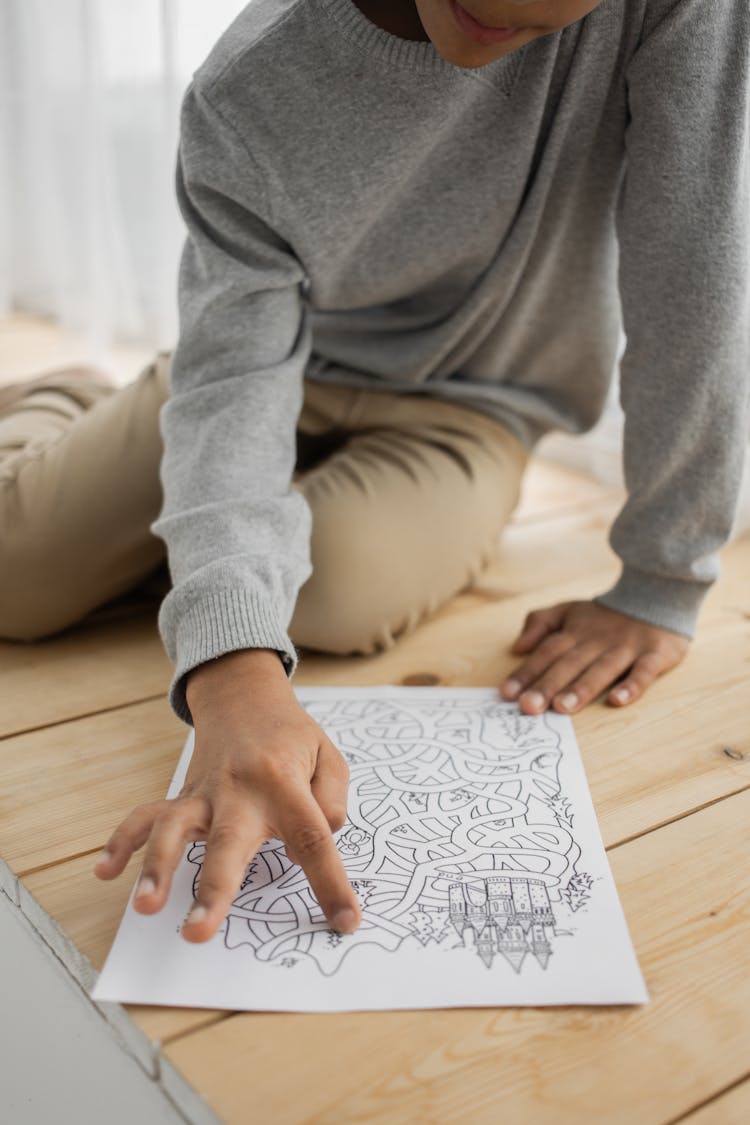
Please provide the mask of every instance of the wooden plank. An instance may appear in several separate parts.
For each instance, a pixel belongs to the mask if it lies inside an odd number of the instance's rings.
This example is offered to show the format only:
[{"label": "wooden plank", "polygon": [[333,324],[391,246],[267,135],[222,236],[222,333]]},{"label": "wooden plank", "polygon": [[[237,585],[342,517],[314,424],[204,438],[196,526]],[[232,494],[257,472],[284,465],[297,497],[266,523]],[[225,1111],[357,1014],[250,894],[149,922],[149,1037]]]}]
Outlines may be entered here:
[{"label": "wooden plank", "polygon": [[591,476],[540,458],[532,457],[524,475],[519,505],[514,515],[514,522],[525,523],[542,520],[561,513],[584,509],[606,498],[619,506],[623,496],[618,490],[603,484]]},{"label": "wooden plank", "polygon": [[153,349],[120,345],[103,349],[89,334],[63,328],[52,320],[23,314],[17,314],[0,321],[0,385],[59,368],[83,363],[101,366],[112,372],[118,383],[125,382],[136,375],[153,356]]},{"label": "wooden plank", "polygon": [[499,1118],[538,1125],[579,1125],[582,1120],[613,1125],[664,1125],[746,1072],[750,1016],[750,948],[745,917],[750,906],[750,873],[746,860],[746,829],[750,812],[750,793],[744,793],[617,849],[610,858],[653,1000],[643,1008],[551,1009],[346,1014],[325,1016],[240,1014],[167,1044],[166,1054],[229,1125],[255,1115],[269,1125],[353,1121],[394,1125],[423,1121],[437,1123],[495,1123]]},{"label": "wooden plank", "polygon": [[472,587],[472,594],[483,594],[489,601],[542,590],[581,575],[583,559],[586,572],[608,574],[607,582],[614,582],[619,572],[619,562],[609,546],[607,537],[614,510],[612,503],[608,500],[529,523],[514,522],[505,529],[494,557]]},{"label": "wooden plank", "polygon": [[[694,658],[654,685],[649,704],[620,711],[596,705],[577,716],[575,724],[605,844],[610,847],[750,785],[750,703],[742,689],[743,663],[750,651],[750,638],[726,630],[697,649]],[[116,713],[67,725],[69,745],[95,748],[112,743],[113,729],[101,727],[106,719],[122,741],[108,773],[72,805],[68,798],[66,823],[70,826],[67,838],[56,837],[57,860],[103,845],[110,830],[129,809],[126,797],[138,782],[142,801],[163,797],[170,764],[175,760],[182,729],[166,728],[166,753],[150,753],[141,759],[143,772],[138,778],[131,773],[120,780],[120,770],[130,763],[142,736],[136,730],[131,753],[121,730],[129,721],[129,708],[116,722]],[[25,877],[28,886],[97,968],[101,965],[115,933],[133,879],[124,878],[115,884],[100,884],[90,873],[91,856]],[[36,792],[16,826],[16,847],[22,854],[31,850],[37,837],[38,808],[57,805],[57,780],[52,776],[48,792]],[[28,764],[18,775],[19,799],[26,799],[28,765],[35,766],[39,746],[46,753],[45,743],[38,734],[15,753]],[[144,1029],[156,1039],[170,1033],[172,1016],[143,1017]],[[156,733],[164,716],[157,704],[145,704],[141,726]],[[78,822],[94,815],[95,804],[101,836],[79,839]],[[733,682],[723,674],[724,659],[732,644],[741,646],[734,660],[739,670]],[[70,751],[60,750],[63,760]]]},{"label": "wooden plank", "polygon": [[[535,605],[549,604],[548,588],[572,581],[583,574],[585,596],[595,596],[610,586],[619,574],[620,562],[608,546],[607,537],[614,510],[609,499],[584,510],[567,512],[539,523],[511,524],[504,532],[495,555],[471,588],[456,602],[460,609],[526,594]],[[734,611],[750,618],[750,587],[746,581],[750,562],[750,534],[726,546],[721,554],[722,576],[709,592],[699,618],[699,637],[707,623],[721,610],[725,613]]]},{"label": "wooden plank", "polygon": [[122,616],[113,614],[43,642],[32,644],[0,643],[0,681],[4,687],[0,710],[0,737],[62,722],[87,714],[166,694],[171,676],[171,669],[156,628],[154,607]]},{"label": "wooden plank", "polygon": [[[648,828],[741,788],[748,783],[750,704],[742,685],[750,655],[750,629],[732,616],[694,648],[689,659],[650,690],[647,703],[619,711],[599,705],[587,708],[575,721],[600,815],[609,810],[609,843]],[[162,797],[185,732],[161,699],[2,740],[0,750],[4,787],[0,803],[0,853],[20,873],[88,851],[102,844],[114,824],[136,803]],[[470,684],[496,684],[511,664],[499,640],[506,635],[510,603],[498,603],[450,620],[430,623],[391,652],[361,662],[320,658],[304,663],[299,683],[388,683],[435,675],[438,681]]]},{"label": "wooden plank", "polygon": [[0,741],[0,774],[4,781],[0,797],[0,854],[19,876],[31,870],[102,847],[114,827],[135,805],[164,796],[185,738],[185,729],[161,699],[138,704]]},{"label": "wooden plank", "polygon": [[616,843],[723,796],[750,786],[750,699],[747,692],[747,664],[750,659],[750,633],[729,628],[696,647],[688,660],[656,683],[649,691],[648,700],[617,712],[613,720],[611,709],[597,705],[576,717],[576,726],[599,819],[607,825],[608,842]]},{"label": "wooden plank", "polygon": [[680,1125],[696,1125],[746,1125],[750,1120],[750,1077],[700,1108],[684,1117],[680,1117]]}]

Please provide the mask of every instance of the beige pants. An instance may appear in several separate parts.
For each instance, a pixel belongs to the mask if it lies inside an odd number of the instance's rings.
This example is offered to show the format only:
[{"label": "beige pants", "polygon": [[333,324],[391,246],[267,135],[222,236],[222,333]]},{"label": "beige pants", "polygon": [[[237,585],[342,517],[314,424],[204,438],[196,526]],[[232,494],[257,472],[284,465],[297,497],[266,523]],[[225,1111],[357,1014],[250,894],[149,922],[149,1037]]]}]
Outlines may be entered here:
[{"label": "beige pants", "polygon": [[[298,461],[295,482],[313,511],[312,576],[301,590],[289,632],[295,645],[337,653],[372,652],[387,647],[475,578],[495,548],[501,530],[516,504],[527,455],[521,443],[502,426],[475,410],[427,397],[329,386],[308,382],[298,429]],[[159,410],[166,398],[169,356],[160,355],[133,383],[117,391],[87,386],[66,391],[36,389],[0,419],[0,638],[30,640],[58,632],[151,577],[164,562],[164,545],[148,530],[161,505]]]}]

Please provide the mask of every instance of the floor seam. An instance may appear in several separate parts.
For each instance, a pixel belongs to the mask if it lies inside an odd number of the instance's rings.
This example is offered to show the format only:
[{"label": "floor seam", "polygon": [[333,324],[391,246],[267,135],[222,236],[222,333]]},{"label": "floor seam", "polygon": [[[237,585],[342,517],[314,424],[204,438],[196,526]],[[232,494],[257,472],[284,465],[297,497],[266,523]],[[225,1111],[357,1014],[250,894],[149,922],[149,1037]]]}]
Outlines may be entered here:
[{"label": "floor seam", "polygon": [[50,729],[58,726],[63,727],[80,720],[94,717],[101,714],[108,714],[120,710],[124,710],[142,703],[156,701],[162,699],[167,700],[166,690],[152,695],[148,695],[109,706],[100,708],[90,711],[82,712],[68,718],[60,719],[12,731],[5,734],[0,734],[0,742],[16,737]]},{"label": "floor seam", "polygon": [[627,844],[641,839],[653,833],[703,811],[721,802],[732,798],[750,789],[750,782],[737,789],[702,803],[687,811],[669,818],[642,831],[633,834],[613,844],[606,846],[605,850],[609,853]]},{"label": "floor seam", "polygon": [[727,1094],[746,1083],[750,1078],[750,1072],[746,1072],[741,1077],[718,1090],[717,1092],[701,1101],[684,1113],[670,1119],[663,1124],[666,1125],[678,1125],[682,1122],[689,1122],[690,1118],[714,1102],[719,1100]]}]

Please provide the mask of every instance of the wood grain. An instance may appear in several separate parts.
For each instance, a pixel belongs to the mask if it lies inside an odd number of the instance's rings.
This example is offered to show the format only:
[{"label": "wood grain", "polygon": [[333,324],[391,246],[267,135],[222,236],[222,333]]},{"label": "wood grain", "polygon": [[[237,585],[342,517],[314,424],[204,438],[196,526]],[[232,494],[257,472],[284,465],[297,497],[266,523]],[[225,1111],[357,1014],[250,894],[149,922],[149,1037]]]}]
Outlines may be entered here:
[{"label": "wood grain", "polygon": [[588,475],[577,472],[567,467],[537,458],[532,458],[524,476],[516,518],[518,522],[529,523],[547,519],[563,512],[584,511],[604,499],[618,507],[624,497],[618,490],[609,488]]},{"label": "wood grain", "polygon": [[652,997],[650,1005],[638,1008],[372,1013],[321,1016],[240,1014],[175,1040],[165,1051],[229,1124],[256,1117],[269,1125],[333,1125],[342,1121],[397,1125],[421,1121],[436,1124],[509,1121],[548,1125],[578,1125],[582,1120],[613,1125],[665,1123],[745,1073],[747,1066],[747,1023],[750,1006],[750,944],[747,940],[750,876],[746,859],[750,793],[744,793],[621,847],[610,855],[615,876]]},{"label": "wood grain", "polygon": [[154,611],[143,610],[123,618],[116,615],[80,627],[38,644],[0,643],[0,678],[3,694],[0,709],[0,737],[35,729],[151,697],[165,696],[171,677],[171,669],[158,634]]},{"label": "wood grain", "polygon": [[[609,1008],[347,1014],[338,1016],[256,1015],[139,1007],[129,1011],[150,1038],[168,1043],[168,1055],[231,1123],[256,1118],[265,1124],[372,1122],[580,1124],[738,1125],[750,1121],[750,934],[747,855],[750,806],[750,537],[723,551],[723,576],[706,598],[695,645],[685,663],[657,683],[640,705],[619,711],[594,704],[575,720],[600,825],[654,1001],[642,1010]],[[105,959],[140,862],[136,856],[121,879],[103,884],[91,874],[94,855],[133,805],[162,797],[186,734],[163,699],[171,673],[155,629],[154,609],[133,599],[50,641],[31,646],[0,645],[0,851],[96,966]],[[607,531],[623,496],[575,472],[534,459],[524,481],[521,504],[485,571],[472,586],[388,653],[356,659],[304,654],[298,684],[390,683],[495,684],[517,663],[507,650],[528,611],[563,600],[589,597],[610,587],[619,567],[607,544]],[[0,323],[0,383],[92,357],[88,341],[26,317]],[[126,348],[101,360],[122,383],[134,375],[151,356]]]},{"label": "wood grain", "polygon": [[[684,665],[655,686],[650,706],[618,711],[600,705],[586,710],[576,720],[576,728],[605,845],[611,847],[726,796],[750,787],[750,706],[740,683],[723,678],[717,653],[726,654],[727,639],[719,634],[712,645],[707,644],[696,654],[705,683],[699,695],[694,689],[695,667]],[[101,966],[115,933],[133,880],[125,876],[115,884],[101,884],[90,875],[90,856],[26,876],[27,885],[97,968]],[[111,816],[100,816],[103,833],[96,846],[103,845],[117,818],[129,810],[123,802],[123,778],[114,764],[109,785],[100,777],[95,788],[98,810],[111,808]],[[165,790],[165,770],[178,751],[169,725],[165,760],[160,752],[142,760],[141,791],[143,800],[161,799]],[[70,737],[82,746],[97,747],[109,737],[100,730],[100,718],[70,725]],[[162,1011],[156,1020],[148,1014],[136,1017],[152,1037],[162,1038],[173,1033],[170,1017]],[[41,733],[28,741],[23,752],[26,762],[34,762],[34,746],[46,749]],[[76,854],[84,850],[77,836],[56,845],[67,854]],[[54,803],[56,777],[51,776],[49,792],[34,794],[35,801]],[[143,722],[153,733],[157,727],[152,703],[145,708]],[[136,756],[142,728],[136,728],[132,754]],[[126,742],[116,754],[130,759]],[[105,717],[119,727],[116,714]],[[750,639],[745,638],[743,651],[750,651]],[[78,816],[71,827],[77,835]],[[21,814],[21,822],[29,824],[29,817]],[[185,1026],[185,1017],[180,1013],[179,1024]],[[193,1018],[203,1023],[203,1013]],[[740,665],[739,653],[732,663]]]},{"label": "wood grain", "polygon": [[[606,818],[608,844],[750,785],[749,705],[744,687],[750,651],[750,630],[729,625],[704,642],[688,662],[653,686],[648,706],[617,711],[600,705],[587,708],[575,721],[599,815]],[[0,740],[0,768],[5,778],[0,800],[0,852],[18,874],[103,845],[113,826],[138,802],[161,799],[186,732],[161,698]],[[494,606],[465,616],[482,620],[464,636],[475,656],[474,676],[467,661],[463,675],[438,671],[440,682],[485,683],[492,656],[476,660],[486,638],[495,648],[504,608]],[[423,636],[369,662],[371,672],[353,682],[398,682],[411,672],[436,670],[415,659],[412,646],[425,644]],[[452,657],[461,651],[457,638],[467,624],[448,621],[426,625],[421,633],[431,633],[430,652],[448,651],[447,631],[453,637]],[[311,673],[308,667],[299,682],[346,682],[347,677],[327,676],[324,666]],[[499,609],[497,633],[490,626]],[[345,667],[350,676],[354,666],[350,661]]]},{"label": "wood grain", "polygon": [[750,1076],[747,1080],[742,1082],[694,1112],[680,1118],[680,1125],[729,1125],[746,1125],[750,1120]]},{"label": "wood grain", "polygon": [[0,793],[0,853],[12,869],[21,876],[40,867],[102,847],[115,826],[135,805],[164,796],[185,738],[184,728],[161,700],[142,703],[5,739],[0,744],[0,775],[4,780]]}]

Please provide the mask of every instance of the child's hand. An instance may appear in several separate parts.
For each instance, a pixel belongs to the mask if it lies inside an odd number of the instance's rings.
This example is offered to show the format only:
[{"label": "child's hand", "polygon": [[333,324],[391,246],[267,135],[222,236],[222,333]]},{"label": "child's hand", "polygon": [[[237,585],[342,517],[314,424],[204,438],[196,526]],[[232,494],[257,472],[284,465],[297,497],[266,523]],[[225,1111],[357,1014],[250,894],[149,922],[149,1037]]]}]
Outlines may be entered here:
[{"label": "child's hand", "polygon": [[265,840],[278,837],[284,841],[289,858],[303,868],[328,921],[336,931],[351,932],[360,923],[360,909],[332,835],[345,824],[349,769],[333,744],[297,701],[277,654],[263,649],[233,653],[197,668],[189,677],[186,693],[195,724],[195,747],[183,789],[177,798],[137,807],[115,831],[106,847],[111,857],[98,862],[95,873],[106,880],[120,875],[134,851],[148,843],[134,906],[141,914],[157,913],[165,904],[174,872],[187,842],[198,838],[207,842],[197,902],[182,932],[187,941],[202,942],[212,937],[227,915],[249,862]]},{"label": "child's hand", "polygon": [[689,641],[685,636],[645,623],[589,601],[563,603],[530,613],[510,651],[519,654],[533,653],[500,687],[502,697],[507,701],[518,700],[523,713],[538,714],[551,707],[565,713],[576,713],[609,687],[606,702],[620,707],[638,699],[657,677],[680,662],[688,651]]}]

